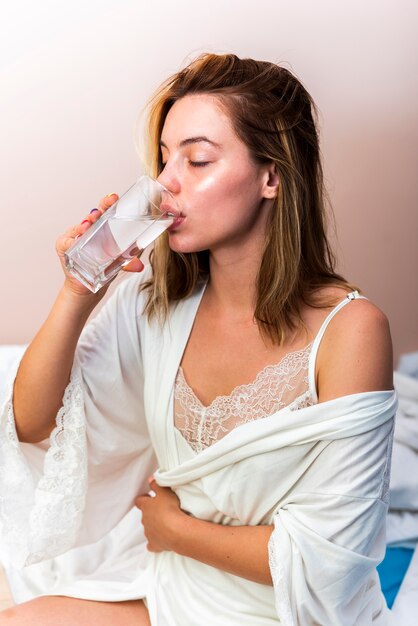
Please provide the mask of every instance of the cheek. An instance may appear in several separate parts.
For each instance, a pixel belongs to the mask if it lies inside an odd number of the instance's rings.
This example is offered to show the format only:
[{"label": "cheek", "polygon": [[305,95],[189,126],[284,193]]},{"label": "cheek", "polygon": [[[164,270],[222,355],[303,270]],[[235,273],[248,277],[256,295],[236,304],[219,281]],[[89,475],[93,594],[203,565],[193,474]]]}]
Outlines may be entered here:
[{"label": "cheek", "polygon": [[242,171],[218,170],[203,177],[198,181],[194,181],[192,188],[191,200],[198,201],[199,206],[203,201],[207,208],[216,201],[216,206],[233,203],[241,203],[245,204],[249,201],[251,202],[257,195],[257,186],[253,171]]},{"label": "cheek", "polygon": [[222,182],[222,177],[218,175],[214,174],[210,174],[204,177],[203,177],[193,185],[193,194],[201,194],[214,193],[218,190],[223,187]]}]

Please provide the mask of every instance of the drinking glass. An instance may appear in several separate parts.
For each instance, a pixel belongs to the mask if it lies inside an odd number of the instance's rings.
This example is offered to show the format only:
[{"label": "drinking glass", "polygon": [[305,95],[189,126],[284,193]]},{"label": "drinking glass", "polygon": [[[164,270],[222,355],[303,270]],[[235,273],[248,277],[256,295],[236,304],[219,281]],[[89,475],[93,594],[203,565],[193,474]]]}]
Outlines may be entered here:
[{"label": "drinking glass", "polygon": [[145,248],[167,229],[180,214],[180,210],[172,194],[156,180],[144,174],[82,235],[76,241],[65,253],[65,263],[68,270],[84,285],[94,293],[114,278],[119,271],[135,257],[139,257]]}]

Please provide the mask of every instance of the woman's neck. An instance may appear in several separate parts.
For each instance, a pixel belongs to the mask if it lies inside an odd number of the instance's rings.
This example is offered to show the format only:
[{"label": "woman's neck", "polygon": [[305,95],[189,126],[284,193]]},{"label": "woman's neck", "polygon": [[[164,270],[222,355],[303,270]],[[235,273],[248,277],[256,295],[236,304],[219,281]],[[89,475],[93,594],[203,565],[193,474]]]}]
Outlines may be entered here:
[{"label": "woman's neck", "polygon": [[244,252],[242,254],[210,253],[210,277],[207,289],[207,298],[216,309],[218,314],[238,319],[253,319],[256,297],[256,279],[260,262],[260,255],[258,251],[252,253]]}]

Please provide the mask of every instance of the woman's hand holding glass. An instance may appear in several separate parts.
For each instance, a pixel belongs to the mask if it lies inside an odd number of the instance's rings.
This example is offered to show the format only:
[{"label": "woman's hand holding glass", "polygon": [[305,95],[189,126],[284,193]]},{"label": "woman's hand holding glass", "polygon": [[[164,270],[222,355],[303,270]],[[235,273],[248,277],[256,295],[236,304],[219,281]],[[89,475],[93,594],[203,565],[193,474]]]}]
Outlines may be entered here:
[{"label": "woman's hand holding glass", "polygon": [[[96,293],[113,280],[121,268],[127,267],[131,271],[139,271],[142,267],[134,259],[139,258],[144,250],[179,218],[181,214],[175,198],[160,182],[147,175],[142,175],[119,199],[114,193],[108,196],[109,200],[114,201],[110,207],[106,202],[100,208],[103,214],[98,217],[96,210],[80,226],[86,225],[87,231],[76,233],[72,246],[64,251],[64,260],[67,270],[73,274],[75,278],[92,292]],[[70,230],[70,238],[75,232]]]},{"label": "woman's hand holding glass", "polygon": [[[107,290],[108,286],[106,286],[100,290],[100,296],[94,294],[86,287],[74,277],[72,273],[68,271],[65,260],[65,253],[75,242],[84,233],[120,198],[116,193],[110,193],[101,199],[96,208],[92,209],[88,215],[83,219],[81,223],[70,228],[57,239],[56,244],[56,251],[60,260],[65,276],[65,288],[76,295],[93,297],[101,299]],[[139,258],[134,257],[130,263],[121,269],[125,271],[132,272],[141,272],[145,267]]]}]

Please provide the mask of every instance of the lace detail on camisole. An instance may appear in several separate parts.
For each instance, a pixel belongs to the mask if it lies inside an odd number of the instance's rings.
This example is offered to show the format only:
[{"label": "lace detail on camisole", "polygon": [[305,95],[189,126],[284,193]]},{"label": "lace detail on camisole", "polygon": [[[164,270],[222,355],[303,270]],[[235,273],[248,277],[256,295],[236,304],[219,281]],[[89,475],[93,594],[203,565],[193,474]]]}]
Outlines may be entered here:
[{"label": "lace detail on camisole", "polygon": [[303,349],[289,353],[276,364],[267,366],[260,371],[253,382],[235,387],[229,396],[217,396],[209,406],[203,405],[188,384],[180,367],[177,374],[174,393],[174,417],[175,425],[194,451],[198,452],[208,447],[242,424],[267,417],[287,406],[293,411],[314,404],[309,387],[308,374],[309,358],[313,341]]}]

